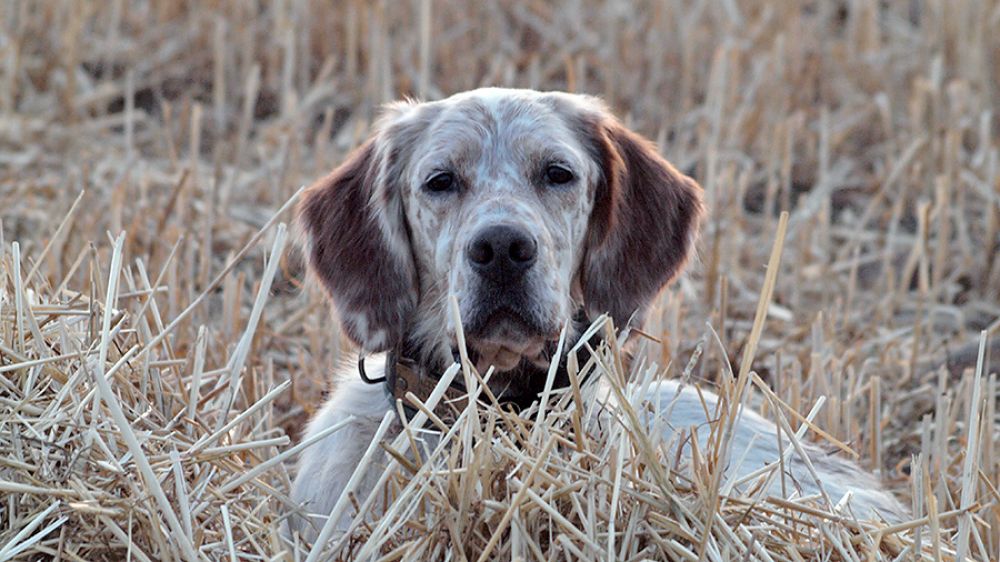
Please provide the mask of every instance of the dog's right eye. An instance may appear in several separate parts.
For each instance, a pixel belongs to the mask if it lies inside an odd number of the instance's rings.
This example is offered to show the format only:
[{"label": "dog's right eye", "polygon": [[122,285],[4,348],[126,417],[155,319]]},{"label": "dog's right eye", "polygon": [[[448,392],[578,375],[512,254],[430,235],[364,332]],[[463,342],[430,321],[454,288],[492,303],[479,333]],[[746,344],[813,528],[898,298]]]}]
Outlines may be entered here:
[{"label": "dog's right eye", "polygon": [[449,172],[440,172],[431,177],[425,184],[425,189],[431,192],[438,193],[450,191],[453,189],[455,183],[453,175]]}]

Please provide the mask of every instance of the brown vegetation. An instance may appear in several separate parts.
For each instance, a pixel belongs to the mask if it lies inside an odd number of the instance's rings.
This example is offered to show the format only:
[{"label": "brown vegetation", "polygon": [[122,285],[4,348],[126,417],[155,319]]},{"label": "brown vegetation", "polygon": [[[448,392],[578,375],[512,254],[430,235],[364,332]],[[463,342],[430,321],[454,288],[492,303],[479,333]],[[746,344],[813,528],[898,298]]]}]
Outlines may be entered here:
[{"label": "brown vegetation", "polygon": [[[363,139],[379,103],[405,95],[433,98],[487,84],[602,94],[629,125],[659,142],[665,156],[704,185],[711,210],[695,266],[658,304],[645,331],[665,343],[643,342],[638,356],[709,383],[752,385],[755,402],[774,417],[778,397],[803,415],[826,397],[813,422],[852,449],[914,508],[915,523],[890,527],[851,521],[818,504],[719,499],[709,456],[692,482],[672,476],[628,419],[613,427],[582,426],[570,395],[544,419],[517,421],[487,408],[470,409],[454,426],[455,445],[447,455],[392,465],[383,515],[335,547],[342,558],[369,552],[397,559],[477,558],[484,551],[506,559],[834,559],[996,559],[1000,550],[1000,468],[997,376],[982,362],[977,346],[1000,331],[1000,122],[996,113],[1000,69],[1000,5],[993,1],[687,1],[463,2],[448,0],[308,2],[25,2],[4,2],[0,14],[0,559],[267,559],[292,550],[278,538],[298,429],[319,402],[329,373],[346,348],[318,291],[301,290],[302,272],[283,222],[298,188],[324,173]],[[614,349],[601,349],[591,365],[612,379],[623,376]],[[782,211],[789,212],[780,266],[767,267]],[[774,295],[755,316],[769,270]],[[569,431],[582,431],[584,450],[565,442]]]}]

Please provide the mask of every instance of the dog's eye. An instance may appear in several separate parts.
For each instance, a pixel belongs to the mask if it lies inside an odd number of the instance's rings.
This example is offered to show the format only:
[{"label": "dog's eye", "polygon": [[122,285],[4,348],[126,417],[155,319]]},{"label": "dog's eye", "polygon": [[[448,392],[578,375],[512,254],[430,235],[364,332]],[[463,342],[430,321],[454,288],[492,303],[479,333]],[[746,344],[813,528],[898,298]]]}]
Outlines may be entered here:
[{"label": "dog's eye", "polygon": [[550,165],[546,171],[546,179],[552,184],[560,185],[568,183],[574,179],[574,176],[572,172],[566,168],[558,165]]},{"label": "dog's eye", "polygon": [[425,184],[425,187],[428,191],[438,193],[452,190],[455,183],[453,175],[449,172],[440,172],[431,177]]}]

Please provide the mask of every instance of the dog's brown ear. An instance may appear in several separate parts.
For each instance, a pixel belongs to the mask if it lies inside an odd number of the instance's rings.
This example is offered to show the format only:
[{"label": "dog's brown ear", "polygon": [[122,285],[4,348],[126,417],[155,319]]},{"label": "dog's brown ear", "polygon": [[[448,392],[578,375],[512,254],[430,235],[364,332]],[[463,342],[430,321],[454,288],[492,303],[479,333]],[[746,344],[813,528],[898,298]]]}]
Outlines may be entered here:
[{"label": "dog's brown ear", "polygon": [[336,307],[341,324],[351,339],[363,349],[372,352],[386,350],[399,343],[415,305],[416,297],[414,268],[408,238],[402,225],[402,210],[392,208],[390,190],[378,184],[385,179],[383,158],[387,151],[379,147],[380,135],[354,150],[340,167],[307,189],[298,209],[298,216],[307,237],[309,266],[322,282]]},{"label": "dog's brown ear", "polygon": [[599,115],[589,123],[591,148],[599,162],[603,178],[597,187],[590,225],[590,237],[581,272],[581,277],[585,307],[590,315],[609,313],[617,326],[622,327],[632,318],[639,323],[650,302],[681,270],[691,254],[703,214],[702,189],[695,181],[679,172],[661,156],[653,144],[625,127],[609,115]]}]

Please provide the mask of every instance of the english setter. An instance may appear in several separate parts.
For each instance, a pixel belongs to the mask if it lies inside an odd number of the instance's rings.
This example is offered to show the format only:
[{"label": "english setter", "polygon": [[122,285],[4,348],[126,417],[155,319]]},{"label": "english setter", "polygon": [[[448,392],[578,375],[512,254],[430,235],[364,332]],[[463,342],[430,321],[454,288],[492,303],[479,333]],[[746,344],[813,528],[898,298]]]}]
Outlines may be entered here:
[{"label": "english setter", "polygon": [[[396,411],[391,393],[361,378],[432,379],[455,360],[456,330],[448,303],[455,296],[471,359],[482,372],[494,366],[490,387],[504,400],[527,406],[541,389],[563,324],[576,339],[597,315],[608,314],[616,326],[637,325],[651,301],[680,271],[689,257],[704,210],[701,188],[666,161],[651,143],[624,127],[597,98],[566,93],[484,88],[428,103],[401,102],[388,105],[372,136],[339,167],[308,189],[299,209],[311,269],[322,282],[335,305],[343,330],[369,357],[364,369],[343,369],[327,402],[308,426],[306,439],[354,416],[354,421],[304,451],[291,496],[312,516],[292,519],[292,529],[313,538],[334,506],[387,411]],[[898,521],[907,511],[872,475],[858,466],[806,444],[806,452],[827,493],[835,501],[850,492],[853,514]],[[743,458],[736,470],[748,474],[780,457],[775,425],[748,409],[738,420],[730,458]],[[711,412],[718,397],[664,380],[652,392],[673,406],[662,409],[660,428],[687,428],[708,423],[703,397]],[[805,495],[821,491],[802,461],[793,457],[785,466]],[[768,493],[782,494],[776,477]],[[369,477],[360,490],[366,496],[373,484]],[[396,373],[405,363],[407,376]]]}]

